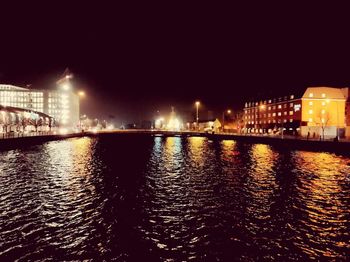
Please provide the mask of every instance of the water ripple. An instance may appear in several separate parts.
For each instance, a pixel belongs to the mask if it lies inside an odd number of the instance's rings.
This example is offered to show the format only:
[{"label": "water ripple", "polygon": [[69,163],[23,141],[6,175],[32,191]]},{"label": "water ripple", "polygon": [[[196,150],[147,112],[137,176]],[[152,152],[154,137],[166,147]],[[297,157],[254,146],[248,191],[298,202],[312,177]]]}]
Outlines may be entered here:
[{"label": "water ripple", "polygon": [[53,142],[0,153],[0,259],[5,260],[31,261],[35,260],[46,261],[51,260],[180,261],[203,260],[207,261],[248,260],[302,260],[315,259],[348,260],[350,252],[350,158],[333,154],[298,151],[282,151],[266,145],[249,145],[231,141],[211,141],[206,138],[196,137],[191,138],[134,136],[124,137],[105,136],[98,138],[82,138]]}]

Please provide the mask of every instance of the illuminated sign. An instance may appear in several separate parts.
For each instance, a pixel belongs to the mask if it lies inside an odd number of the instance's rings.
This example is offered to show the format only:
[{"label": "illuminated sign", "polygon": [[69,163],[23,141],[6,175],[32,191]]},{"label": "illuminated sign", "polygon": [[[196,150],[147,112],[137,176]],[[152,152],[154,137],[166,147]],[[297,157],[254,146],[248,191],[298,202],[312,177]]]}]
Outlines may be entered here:
[{"label": "illuminated sign", "polygon": [[294,106],[294,110],[295,112],[300,111],[301,107],[301,104],[295,104]]}]

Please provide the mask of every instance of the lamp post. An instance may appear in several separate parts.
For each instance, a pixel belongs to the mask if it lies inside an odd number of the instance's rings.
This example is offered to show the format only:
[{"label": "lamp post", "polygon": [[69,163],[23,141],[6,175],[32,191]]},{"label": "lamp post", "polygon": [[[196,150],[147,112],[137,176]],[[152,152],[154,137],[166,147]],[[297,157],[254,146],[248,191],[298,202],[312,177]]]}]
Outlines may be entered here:
[{"label": "lamp post", "polygon": [[225,124],[225,113],[230,114],[231,114],[231,110],[229,109],[224,111],[223,112],[222,119],[223,119],[222,123],[223,123],[222,127],[222,131],[225,132],[224,130]]},{"label": "lamp post", "polygon": [[200,102],[198,101],[195,102],[196,108],[196,118],[197,130],[199,130],[199,110]]}]

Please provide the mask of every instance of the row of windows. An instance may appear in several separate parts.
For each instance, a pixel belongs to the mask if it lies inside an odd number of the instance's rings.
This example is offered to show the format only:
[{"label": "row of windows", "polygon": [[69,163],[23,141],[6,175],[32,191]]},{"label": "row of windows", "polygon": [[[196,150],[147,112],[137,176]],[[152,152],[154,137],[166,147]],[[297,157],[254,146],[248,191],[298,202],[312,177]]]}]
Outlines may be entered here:
[{"label": "row of windows", "polygon": [[[283,101],[288,100],[288,96],[286,96],[283,98],[281,97],[277,99],[276,98],[274,99],[265,100],[259,103],[262,104],[267,104],[267,103],[269,104]],[[245,107],[257,106],[260,104],[257,102],[247,102],[245,105]],[[294,95],[290,95],[289,98],[290,99],[294,99]]]},{"label": "row of windows", "polygon": [[[313,93],[309,93],[309,97],[311,98],[315,96],[314,95]],[[322,93],[321,96],[322,98],[326,98],[326,94],[324,93]]]},{"label": "row of windows", "polygon": [[[267,114],[261,114],[260,117],[261,118],[271,117],[271,116],[274,117],[276,116],[276,113],[269,113]],[[284,114],[285,116],[289,114],[290,116],[294,115],[294,110],[293,112],[292,110],[288,112],[286,111],[283,112],[283,116]],[[252,118],[253,119],[254,117],[249,115],[244,117],[246,118],[244,119],[248,119]],[[282,112],[277,112],[277,115],[280,116],[282,115]],[[255,118],[258,118],[258,116],[256,113]]]},{"label": "row of windows", "polygon": [[[319,112],[321,112],[321,114],[325,114],[326,112],[327,111],[323,109]],[[308,112],[309,114],[313,114],[314,112],[311,108]]]},{"label": "row of windows", "polygon": [[[326,101],[322,101],[321,104],[323,106],[327,105],[326,104]],[[313,101],[310,101],[309,104],[309,106],[313,106],[314,102],[313,104]],[[328,103],[330,102],[328,101],[327,101]]]},{"label": "row of windows", "polygon": [[[282,121],[279,119],[278,120],[272,119],[274,120],[270,120],[266,121],[267,120],[259,121],[248,121],[248,124],[267,124],[276,123],[280,123],[283,121],[285,123],[287,123],[288,121],[287,119],[283,119]],[[293,119],[289,119],[290,124],[291,123],[293,122]]]},{"label": "row of windows", "polygon": [[43,93],[41,92],[31,92],[13,91],[0,91],[0,96],[3,97],[43,97]]},{"label": "row of windows", "polygon": [[[288,108],[288,103],[284,103],[286,104],[281,104],[277,106],[276,105],[272,106],[268,106],[267,109],[269,111],[278,109],[282,109],[282,107],[284,108]],[[245,112],[246,114],[252,112],[256,112],[259,110],[257,109],[249,109],[245,110]],[[259,111],[261,111],[265,109],[265,107],[263,104],[261,107],[260,105]],[[289,103],[289,108],[293,108],[294,104],[293,103]]]}]

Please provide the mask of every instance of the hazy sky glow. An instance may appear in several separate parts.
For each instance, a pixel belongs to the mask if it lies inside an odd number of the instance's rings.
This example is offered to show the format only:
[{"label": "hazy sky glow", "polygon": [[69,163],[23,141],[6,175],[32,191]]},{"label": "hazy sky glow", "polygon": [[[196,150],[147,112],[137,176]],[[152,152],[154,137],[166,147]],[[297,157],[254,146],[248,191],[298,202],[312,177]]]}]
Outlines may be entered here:
[{"label": "hazy sky glow", "polygon": [[49,6],[28,4],[24,6],[2,7],[1,39],[0,82],[23,85],[30,83],[35,87],[51,85],[67,66],[76,76],[76,87],[86,90],[87,97],[82,106],[87,113],[102,117],[111,114],[124,121],[136,120],[149,117],[159,110],[170,109],[171,104],[183,110],[192,110],[194,100],[199,99],[208,108],[219,112],[225,108],[239,108],[245,100],[256,96],[299,91],[310,85],[348,86],[350,75],[348,27],[346,8],[335,10],[327,6],[299,6],[255,4],[222,6],[197,5],[135,5],[125,6],[89,4],[85,1],[73,4],[60,1]]}]

